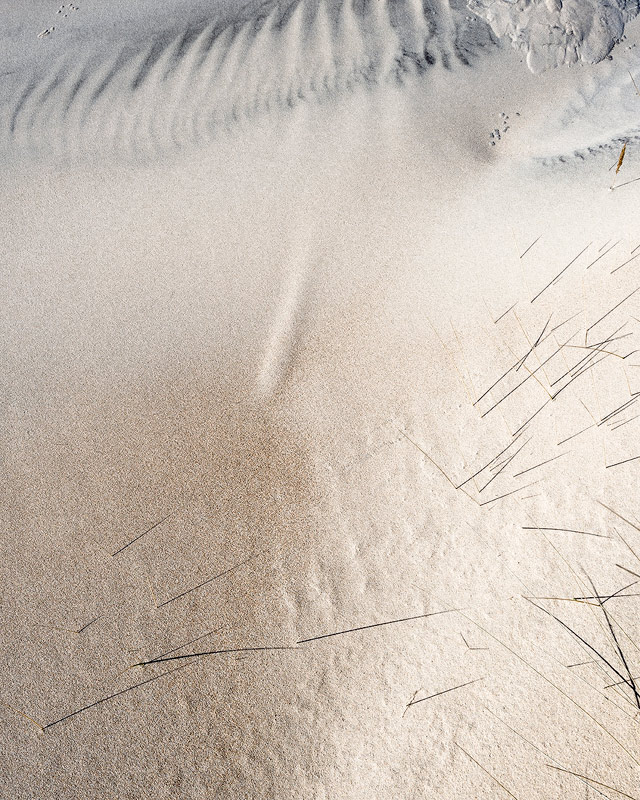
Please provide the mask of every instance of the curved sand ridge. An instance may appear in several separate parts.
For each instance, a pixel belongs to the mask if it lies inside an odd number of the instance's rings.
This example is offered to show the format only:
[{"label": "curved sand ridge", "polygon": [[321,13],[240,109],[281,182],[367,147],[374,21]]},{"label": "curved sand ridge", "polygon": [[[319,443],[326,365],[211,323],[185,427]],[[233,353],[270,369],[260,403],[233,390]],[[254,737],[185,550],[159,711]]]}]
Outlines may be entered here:
[{"label": "curved sand ridge", "polygon": [[140,47],[116,39],[111,48],[87,54],[87,47],[63,52],[54,68],[49,65],[15,88],[5,107],[3,125],[5,143],[33,152],[71,152],[90,147],[150,155],[182,144],[207,142],[219,132],[261,115],[289,110],[300,103],[331,101],[342,94],[422,73],[432,65],[470,64],[480,51],[496,42],[489,28],[465,8],[456,9],[436,1],[423,3],[418,0],[356,4],[349,1],[304,0],[293,3],[278,3],[248,19],[222,24],[216,22],[192,24],[179,33],[156,34]]},{"label": "curved sand ridge", "polygon": [[[58,31],[38,42],[38,50],[16,69],[7,61],[2,92],[0,148],[15,155],[78,155],[96,153],[149,158],[186,146],[201,145],[261,118],[282,115],[303,104],[331,103],[358,90],[370,91],[387,84],[399,86],[438,67],[447,70],[476,64],[481,54],[495,50],[502,38],[524,52],[530,69],[535,72],[576,61],[594,62],[604,60],[616,43],[624,42],[624,25],[637,14],[637,3],[606,2],[582,4],[499,0],[489,4],[476,0],[468,4],[438,0],[407,0],[356,3],[349,0],[298,0],[244,7],[226,13],[210,11],[207,18],[198,4],[171,22],[160,17],[146,37],[117,23],[101,37],[95,29],[87,39]],[[637,137],[637,94],[626,68],[604,82],[597,78],[547,121],[537,138],[542,144],[530,154],[545,159],[585,155],[610,142],[618,146]],[[555,121],[560,129],[558,140],[552,144]],[[568,137],[569,128],[577,132],[575,141]],[[630,52],[626,67],[634,68]]]}]

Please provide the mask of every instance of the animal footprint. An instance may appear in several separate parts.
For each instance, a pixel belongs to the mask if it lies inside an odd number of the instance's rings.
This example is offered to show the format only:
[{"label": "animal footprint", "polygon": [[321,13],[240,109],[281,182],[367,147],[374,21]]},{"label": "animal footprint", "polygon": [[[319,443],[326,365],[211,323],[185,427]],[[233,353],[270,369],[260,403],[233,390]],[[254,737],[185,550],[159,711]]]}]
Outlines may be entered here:
[{"label": "animal footprint", "polygon": [[[496,127],[489,135],[491,146],[496,146],[497,142],[501,140],[504,135],[510,128],[509,117],[504,111],[499,114],[501,119],[500,123],[501,127]],[[520,117],[520,113],[516,112],[515,116]]]},{"label": "animal footprint", "polygon": [[[64,17],[68,17],[69,13],[79,10],[79,7],[72,3],[68,3],[60,6],[57,11],[57,15],[61,15]],[[37,34],[37,38],[44,38],[52,34],[56,30],[55,26],[51,26],[51,27],[44,30]]]},{"label": "animal footprint", "polygon": [[79,8],[73,4],[69,4],[60,6],[57,12],[59,14],[63,14],[64,17],[67,17],[69,13],[79,10]]}]

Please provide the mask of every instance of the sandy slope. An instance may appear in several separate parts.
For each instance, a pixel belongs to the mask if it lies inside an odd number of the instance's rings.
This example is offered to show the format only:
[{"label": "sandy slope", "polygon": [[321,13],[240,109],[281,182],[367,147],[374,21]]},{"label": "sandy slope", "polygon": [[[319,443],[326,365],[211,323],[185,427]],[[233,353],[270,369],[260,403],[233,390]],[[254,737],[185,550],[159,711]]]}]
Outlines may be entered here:
[{"label": "sandy slope", "polygon": [[[23,17],[11,45],[33,64],[33,82],[16,75],[6,90],[3,162],[4,325],[6,513],[2,543],[2,796],[14,798],[445,798],[565,798],[637,796],[640,762],[634,677],[640,674],[637,585],[600,605],[552,598],[610,596],[638,578],[640,547],[635,494],[639,457],[638,276],[637,166],[634,26],[610,62],[534,76],[483,27],[471,68],[457,58],[455,42],[467,41],[444,11],[435,34],[423,21],[435,62],[390,70],[398,44],[413,28],[396,20],[394,41],[379,18],[331,15],[325,32],[301,25],[309,47],[288,58],[295,39],[284,23],[271,44],[238,32],[177,49],[171,21],[154,21],[166,44],[149,60],[138,47],[149,11],[137,10],[121,69],[102,57],[130,12],[114,7],[115,30],[104,33],[89,2],[69,17],[79,32],[101,30],[96,46],[32,38],[76,58],[84,81],[17,46],[31,17]],[[630,141],[615,191],[609,191],[622,138]],[[435,615],[319,639],[321,635],[426,614]],[[142,661],[213,651],[242,650],[129,667]],[[192,7],[194,33],[204,36],[200,8]]]}]

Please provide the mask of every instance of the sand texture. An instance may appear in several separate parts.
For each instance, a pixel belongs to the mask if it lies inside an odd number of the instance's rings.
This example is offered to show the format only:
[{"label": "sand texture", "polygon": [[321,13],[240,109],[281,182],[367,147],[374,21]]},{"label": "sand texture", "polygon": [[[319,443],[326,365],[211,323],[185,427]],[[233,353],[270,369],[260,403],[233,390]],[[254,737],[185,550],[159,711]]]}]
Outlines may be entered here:
[{"label": "sand texture", "polygon": [[2,530],[0,558],[0,800],[484,800],[640,799],[640,54],[637,3],[450,0],[138,3],[90,0],[61,6],[40,0],[25,5],[2,3],[0,111],[2,285]]}]

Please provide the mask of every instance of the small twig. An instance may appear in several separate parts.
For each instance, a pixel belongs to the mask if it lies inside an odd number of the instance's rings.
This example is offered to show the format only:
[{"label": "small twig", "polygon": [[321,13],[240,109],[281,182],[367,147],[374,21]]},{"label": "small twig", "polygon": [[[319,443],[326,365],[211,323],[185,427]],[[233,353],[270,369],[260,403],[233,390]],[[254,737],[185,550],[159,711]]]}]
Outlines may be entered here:
[{"label": "small twig", "polygon": [[560,767],[548,764],[546,766],[561,772],[577,777],[613,791],[630,800],[638,800],[638,799],[620,790],[596,780]]},{"label": "small twig", "polygon": [[407,709],[411,706],[425,701],[450,692],[470,685],[477,682],[484,680],[484,678],[479,678],[467,682],[457,686],[446,689],[415,701],[413,698],[407,705]]},{"label": "small twig", "polygon": [[301,644],[340,635],[369,629],[398,623],[427,618],[432,616],[449,613],[460,609],[447,609],[445,610],[403,618],[377,623],[357,627],[352,629],[348,629],[298,640],[297,644]]},{"label": "small twig", "polygon": [[518,798],[510,791],[492,774],[469,753],[456,742],[454,742],[459,749],[472,761],[487,775],[505,791],[510,797],[514,798],[514,800],[518,800]]},{"label": "small twig", "polygon": [[157,680],[179,670],[186,668],[187,664],[173,669],[129,687],[92,703],[66,715],[59,719],[44,726],[42,729],[44,731],[72,717],[96,706],[100,704],[144,685]]}]

